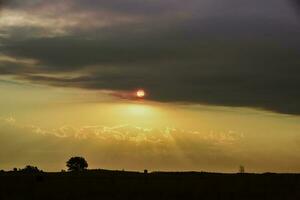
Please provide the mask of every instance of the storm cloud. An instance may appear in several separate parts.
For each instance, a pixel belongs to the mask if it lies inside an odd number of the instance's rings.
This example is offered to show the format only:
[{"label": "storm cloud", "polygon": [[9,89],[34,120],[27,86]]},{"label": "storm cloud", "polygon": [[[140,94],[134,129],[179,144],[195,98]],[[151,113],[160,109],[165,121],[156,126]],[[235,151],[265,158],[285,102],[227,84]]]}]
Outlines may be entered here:
[{"label": "storm cloud", "polygon": [[[221,2],[217,0],[189,1],[171,0],[163,1],[153,0],[139,1],[135,0],[93,1],[70,0],[55,4],[53,1],[15,1],[2,5],[0,26],[0,74],[5,75],[13,75],[18,79],[28,80],[36,83],[64,87],[73,87],[97,90],[130,91],[140,87],[149,91],[149,99],[154,101],[248,107],[271,110],[275,112],[300,115],[300,93],[298,87],[300,83],[300,20],[298,10],[299,1],[278,0],[248,1],[229,0]],[[22,20],[15,16],[23,16]]]}]

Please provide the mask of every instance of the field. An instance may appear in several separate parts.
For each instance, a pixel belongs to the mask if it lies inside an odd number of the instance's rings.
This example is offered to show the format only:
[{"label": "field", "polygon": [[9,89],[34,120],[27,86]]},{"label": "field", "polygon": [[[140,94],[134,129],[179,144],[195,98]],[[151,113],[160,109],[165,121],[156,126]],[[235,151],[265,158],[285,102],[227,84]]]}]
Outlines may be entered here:
[{"label": "field", "polygon": [[32,200],[37,199],[41,200],[48,199],[68,199],[73,200],[78,199],[82,200],[87,199],[108,199],[118,199],[127,200],[142,199],[146,200],[167,199],[228,199],[233,200],[268,199],[272,200],[281,199],[300,199],[300,174],[273,174],[269,173],[263,174],[226,174],[195,172],[160,172],[146,173],[100,170],[92,170],[75,174],[66,172],[58,173],[32,173],[10,172],[1,173],[0,178],[0,200],[28,199]]}]

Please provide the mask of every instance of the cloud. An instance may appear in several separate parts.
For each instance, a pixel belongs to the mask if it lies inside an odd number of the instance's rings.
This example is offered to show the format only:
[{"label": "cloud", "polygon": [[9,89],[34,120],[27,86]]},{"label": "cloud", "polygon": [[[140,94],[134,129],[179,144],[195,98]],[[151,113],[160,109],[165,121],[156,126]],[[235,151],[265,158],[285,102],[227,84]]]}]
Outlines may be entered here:
[{"label": "cloud", "polygon": [[16,119],[14,117],[10,116],[8,117],[0,117],[0,123],[6,123],[4,124],[14,125],[16,123]]},{"label": "cloud", "polygon": [[[3,3],[2,10],[0,10],[1,15],[0,22],[0,34],[2,31],[2,34],[9,32],[10,35],[18,34],[22,30],[21,38],[28,37],[50,37],[70,35],[75,31],[92,31],[96,28],[106,28],[112,26],[119,26],[124,24],[139,23],[143,17],[134,15],[127,13],[122,13],[100,7],[97,9],[84,9],[74,0],[67,0],[62,2],[57,0],[53,1],[37,0],[36,1],[30,0],[20,1],[17,0],[13,1],[7,1]],[[29,32],[29,34],[24,36],[24,32]]]},{"label": "cloud", "polygon": [[[196,131],[181,130],[173,128],[157,129],[124,125],[110,127],[101,125],[93,126],[72,127],[67,125],[51,129],[34,125],[25,125],[15,121],[11,123],[6,120],[11,118],[0,119],[0,168],[6,168],[21,167],[27,164],[34,164],[45,170],[59,170],[64,167],[64,163],[70,156],[77,155],[84,155],[92,168],[103,168],[118,169],[122,168],[134,170],[140,170],[145,168],[158,170],[167,169],[179,170],[186,169],[208,168],[216,162],[209,159],[213,154],[215,158],[220,158],[218,169],[224,167],[221,160],[233,161],[236,159],[229,155],[232,150],[232,146],[236,145],[243,139],[241,133],[229,132],[219,132],[203,133]],[[206,160],[205,164],[201,160]]]},{"label": "cloud", "polygon": [[254,137],[250,132],[246,134],[232,130],[214,130],[206,132],[195,130],[186,130],[170,127],[159,129],[148,127],[138,127],[127,125],[105,126],[101,125],[76,127],[67,125],[50,128],[37,125],[29,125],[23,124],[11,117],[2,117],[0,121],[0,169],[10,169],[17,167],[22,167],[28,164],[35,165],[44,170],[57,171],[65,168],[66,160],[75,155],[81,155],[86,158],[91,168],[99,168],[137,170],[142,170],[146,168],[150,170],[177,170],[218,171],[235,172],[241,163],[246,165],[247,171],[258,172],[270,171],[285,172],[299,171],[299,152],[298,137],[291,137],[283,139],[281,134],[270,135],[266,134],[258,134]]},{"label": "cloud", "polygon": [[224,132],[216,132],[212,131],[209,133],[205,133],[198,131],[193,130],[191,131],[167,127],[166,128],[158,129],[149,128],[132,126],[128,125],[120,125],[111,127],[98,125],[99,126],[91,126],[73,127],[65,125],[58,128],[50,129],[50,130],[40,127],[32,125],[28,126],[22,126],[15,124],[15,118],[4,118],[6,123],[30,130],[33,133],[44,135],[52,135],[61,138],[68,138],[73,139],[88,140],[90,139],[95,140],[112,141],[116,142],[118,141],[129,142],[133,144],[139,145],[150,144],[163,144],[167,145],[175,140],[182,138],[190,140],[197,140],[197,142],[206,143],[213,146],[225,146],[234,144],[243,138],[243,134],[234,131]]},{"label": "cloud", "polygon": [[[300,28],[299,17],[290,12],[292,8],[288,1],[253,1],[242,4],[234,0],[219,4],[215,1],[190,1],[186,4],[181,1],[169,0],[165,2],[153,0],[145,1],[128,0],[118,1],[75,1],[68,1],[60,6],[59,13],[53,8],[54,4],[47,1],[29,1],[7,6],[6,17],[2,22],[8,26],[1,32],[9,36],[1,39],[2,61],[0,58],[0,74],[14,74],[19,79],[61,87],[73,87],[97,90],[111,90],[112,94],[120,91],[126,93],[137,88],[145,88],[149,94],[147,98],[154,101],[205,104],[228,106],[240,106],[271,110],[276,112],[300,115],[300,95],[297,88],[299,84],[300,42],[299,38]],[[14,22],[8,29],[9,17],[23,13],[26,18],[20,23]],[[20,26],[25,20],[27,25]],[[58,35],[57,28],[63,33]],[[103,21],[106,25],[102,26]]]},{"label": "cloud", "polygon": [[292,4],[293,2],[295,7],[299,12],[300,6],[300,1],[298,0],[291,0]]}]

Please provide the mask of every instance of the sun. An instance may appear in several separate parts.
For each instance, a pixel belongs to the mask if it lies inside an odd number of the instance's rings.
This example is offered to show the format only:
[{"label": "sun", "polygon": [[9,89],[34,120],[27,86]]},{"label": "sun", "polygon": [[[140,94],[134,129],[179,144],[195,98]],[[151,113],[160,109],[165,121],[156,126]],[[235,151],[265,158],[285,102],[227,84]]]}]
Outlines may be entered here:
[{"label": "sun", "polygon": [[136,96],[140,98],[146,97],[145,96],[146,94],[144,90],[141,89],[136,91]]}]

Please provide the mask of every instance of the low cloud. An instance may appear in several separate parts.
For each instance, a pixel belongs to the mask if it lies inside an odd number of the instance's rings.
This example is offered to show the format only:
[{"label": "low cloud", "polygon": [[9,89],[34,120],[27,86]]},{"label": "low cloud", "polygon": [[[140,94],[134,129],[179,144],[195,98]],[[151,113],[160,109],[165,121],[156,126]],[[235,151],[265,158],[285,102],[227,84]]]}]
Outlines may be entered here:
[{"label": "low cloud", "polygon": [[[6,165],[0,165],[0,167],[8,168],[17,167],[28,164],[34,164],[44,169],[58,170],[64,167],[65,160],[72,155],[76,154],[85,156],[94,168],[98,167],[118,169],[122,168],[138,170],[146,168],[157,170],[158,169],[194,169],[203,167],[208,169],[210,165],[215,165],[216,160],[212,160],[211,156],[232,162],[236,159],[229,155],[233,151],[232,147],[239,143],[244,138],[241,134],[233,132],[220,132],[202,133],[195,131],[180,130],[174,128],[156,129],[140,127],[135,127],[128,125],[121,125],[112,127],[102,126],[90,126],[76,127],[64,126],[52,129],[47,129],[42,127],[30,125],[23,125],[15,121],[12,124],[10,118],[3,118],[0,122],[0,144],[1,148],[0,155],[0,161]],[[219,167],[224,166],[220,160]],[[202,160],[207,160],[204,164]]]},{"label": "low cloud", "polygon": [[[299,170],[299,152],[298,137],[293,140],[282,140],[281,136],[274,136],[270,140],[261,140],[250,135],[231,130],[229,131],[213,130],[209,132],[203,132],[195,130],[184,130],[175,128],[167,127],[163,129],[155,129],[147,127],[137,127],[128,125],[108,126],[97,125],[93,126],[72,127],[66,125],[51,129],[35,125],[28,125],[20,123],[12,117],[1,117],[0,122],[0,168],[11,169],[14,167],[22,167],[28,164],[35,165],[44,170],[56,171],[65,168],[65,163],[71,156],[78,155],[84,156],[88,160],[90,168],[102,168],[134,170],[142,170],[146,168],[152,171],[163,170],[179,170],[216,171],[235,172],[241,163],[247,166],[247,171],[263,172],[268,171],[295,171]],[[288,144],[290,148],[288,150],[285,148]]]}]

